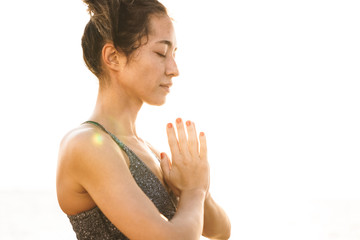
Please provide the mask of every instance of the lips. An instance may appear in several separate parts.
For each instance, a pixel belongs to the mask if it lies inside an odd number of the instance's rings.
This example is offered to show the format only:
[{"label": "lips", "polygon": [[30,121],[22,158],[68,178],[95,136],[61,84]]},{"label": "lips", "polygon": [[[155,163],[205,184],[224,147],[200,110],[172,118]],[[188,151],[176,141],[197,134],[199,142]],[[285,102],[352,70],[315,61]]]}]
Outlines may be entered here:
[{"label": "lips", "polygon": [[172,83],[168,83],[166,84],[160,84],[160,88],[161,87],[168,92],[170,92],[170,88],[172,85]]}]

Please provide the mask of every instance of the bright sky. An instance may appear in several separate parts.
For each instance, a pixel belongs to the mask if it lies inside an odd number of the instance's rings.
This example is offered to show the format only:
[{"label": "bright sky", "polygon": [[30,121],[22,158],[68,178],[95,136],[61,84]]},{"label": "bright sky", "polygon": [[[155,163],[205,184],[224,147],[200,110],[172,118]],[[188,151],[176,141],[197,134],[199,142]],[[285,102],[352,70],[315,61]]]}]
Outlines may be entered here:
[{"label": "bright sky", "polygon": [[[275,0],[233,1],[191,0],[163,1],[175,21],[178,43],[177,57],[181,76],[174,80],[174,85],[166,104],[161,107],[145,106],[138,118],[138,133],[161,151],[168,151],[165,125],[179,117],[195,121],[199,131],[207,133],[209,148],[209,159],[212,169],[212,193],[244,231],[257,231],[258,225],[264,230],[269,222],[278,222],[268,227],[270,232],[286,222],[291,213],[302,214],[307,205],[298,204],[317,199],[359,199],[360,137],[360,3],[356,0],[311,0],[295,1]],[[54,189],[58,145],[64,134],[87,119],[92,112],[97,94],[97,81],[83,64],[80,41],[84,27],[89,18],[84,4],[79,0],[49,1],[45,0],[27,1],[23,0],[2,2],[0,18],[0,67],[1,71],[0,104],[1,115],[0,162],[0,189],[16,190]],[[240,215],[249,215],[244,221]]]}]

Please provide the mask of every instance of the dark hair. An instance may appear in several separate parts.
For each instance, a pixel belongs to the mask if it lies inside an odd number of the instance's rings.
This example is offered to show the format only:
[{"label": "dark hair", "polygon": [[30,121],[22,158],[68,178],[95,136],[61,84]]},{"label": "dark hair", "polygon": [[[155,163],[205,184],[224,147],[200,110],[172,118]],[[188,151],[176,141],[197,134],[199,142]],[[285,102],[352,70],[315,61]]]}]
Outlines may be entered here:
[{"label": "dark hair", "polygon": [[149,22],[150,16],[154,14],[167,15],[167,10],[161,3],[156,0],[83,0],[88,6],[88,11],[90,15],[90,19],[85,28],[82,40],[83,57],[88,69],[99,78],[102,74],[101,59],[101,54],[104,44],[110,41],[112,42],[117,50],[125,54],[128,59],[132,52],[142,45],[141,41],[144,36],[147,37],[149,33]]}]

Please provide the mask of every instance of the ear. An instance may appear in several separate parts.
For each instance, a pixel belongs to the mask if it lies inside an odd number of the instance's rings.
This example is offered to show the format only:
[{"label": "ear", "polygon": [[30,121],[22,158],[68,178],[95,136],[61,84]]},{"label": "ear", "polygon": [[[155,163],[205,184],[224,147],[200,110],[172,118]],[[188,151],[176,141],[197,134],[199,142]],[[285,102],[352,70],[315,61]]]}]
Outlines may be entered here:
[{"label": "ear", "polygon": [[102,59],[105,66],[110,69],[115,71],[119,71],[124,59],[124,57],[126,61],[126,56],[124,56],[124,54],[118,52],[117,50],[112,43],[107,43],[103,46],[102,53]]}]

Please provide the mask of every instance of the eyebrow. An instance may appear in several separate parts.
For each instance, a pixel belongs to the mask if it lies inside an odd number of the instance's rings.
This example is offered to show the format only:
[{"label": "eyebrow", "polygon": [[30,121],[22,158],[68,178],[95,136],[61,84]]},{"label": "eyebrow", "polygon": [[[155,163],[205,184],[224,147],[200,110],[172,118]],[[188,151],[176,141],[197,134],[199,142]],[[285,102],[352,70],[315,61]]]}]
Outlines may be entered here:
[{"label": "eyebrow", "polygon": [[171,41],[167,40],[161,40],[155,43],[162,43],[167,45],[171,48],[173,45]]}]

